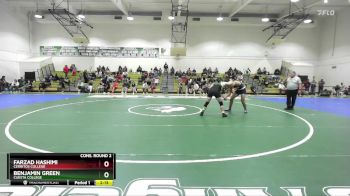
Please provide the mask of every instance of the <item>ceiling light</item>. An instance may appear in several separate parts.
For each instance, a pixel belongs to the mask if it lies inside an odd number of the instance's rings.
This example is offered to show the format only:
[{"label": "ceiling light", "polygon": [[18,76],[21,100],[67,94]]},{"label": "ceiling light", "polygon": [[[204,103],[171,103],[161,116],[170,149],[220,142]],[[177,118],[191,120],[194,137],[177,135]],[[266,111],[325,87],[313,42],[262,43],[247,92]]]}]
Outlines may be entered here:
[{"label": "ceiling light", "polygon": [[169,21],[170,20],[174,20],[176,18],[173,16],[168,16]]},{"label": "ceiling light", "polygon": [[269,18],[265,17],[260,20],[263,22],[269,22],[271,20]]},{"label": "ceiling light", "polygon": [[127,16],[127,20],[132,21],[134,20],[134,17],[130,16]]},{"label": "ceiling light", "polygon": [[43,15],[42,15],[38,13],[37,13],[33,16],[38,19],[43,19]]},{"label": "ceiling light", "polygon": [[327,4],[328,2],[328,0],[324,0],[324,3]]},{"label": "ceiling light", "polygon": [[39,19],[43,19],[43,14],[42,16],[39,12],[38,0],[36,3],[36,11],[34,15],[35,18]]},{"label": "ceiling light", "polygon": [[307,24],[312,23],[312,19],[308,19],[310,18],[306,19],[303,21],[306,25]]},{"label": "ceiling light", "polygon": [[290,1],[294,3],[300,1],[298,0],[292,0]]},{"label": "ceiling light", "polygon": [[80,14],[76,17],[82,20],[83,19],[85,19],[85,16],[82,14]]},{"label": "ceiling light", "polygon": [[219,21],[223,21],[223,17],[220,16],[219,18],[218,16],[216,20]]}]

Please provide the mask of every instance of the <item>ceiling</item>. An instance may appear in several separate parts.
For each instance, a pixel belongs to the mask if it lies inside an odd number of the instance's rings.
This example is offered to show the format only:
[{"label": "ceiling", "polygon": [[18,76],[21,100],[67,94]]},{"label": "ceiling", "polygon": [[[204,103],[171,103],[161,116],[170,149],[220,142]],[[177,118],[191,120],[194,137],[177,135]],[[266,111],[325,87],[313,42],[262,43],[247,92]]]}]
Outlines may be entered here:
[{"label": "ceiling", "polygon": [[[198,15],[203,17],[208,16],[212,17],[221,14],[224,16],[229,16],[234,13],[233,17],[242,16],[255,16],[271,14],[276,17],[280,17],[288,14],[290,6],[290,0],[190,0],[189,7],[190,14]],[[74,10],[78,11],[82,9],[86,15],[108,15],[123,14],[119,8],[110,0],[69,0],[69,5],[70,11]],[[171,10],[172,5],[171,0],[122,0],[126,11],[130,12],[135,15],[141,12],[145,14],[157,12],[164,16],[168,16]],[[327,4],[323,3],[323,0],[300,0],[299,2],[291,4],[291,10],[294,11],[298,10],[306,6],[311,8],[308,12],[315,15],[317,10],[328,10],[332,9],[336,10],[347,7],[350,8],[350,0],[329,0]],[[38,3],[39,10],[46,10],[52,6],[51,3],[54,2],[65,8],[67,7],[67,0],[3,0],[9,5],[27,12],[35,11]],[[121,0],[113,0],[117,2]],[[248,3],[245,6],[244,3]]]}]

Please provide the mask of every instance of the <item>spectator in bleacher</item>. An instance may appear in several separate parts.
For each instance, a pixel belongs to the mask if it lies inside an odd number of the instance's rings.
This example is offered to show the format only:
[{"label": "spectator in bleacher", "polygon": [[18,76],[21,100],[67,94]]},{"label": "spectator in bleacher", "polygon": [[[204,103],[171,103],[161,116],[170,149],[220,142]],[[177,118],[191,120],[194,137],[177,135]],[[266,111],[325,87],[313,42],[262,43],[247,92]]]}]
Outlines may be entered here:
[{"label": "spectator in bleacher", "polygon": [[202,78],[201,77],[197,77],[195,80],[196,83],[198,83],[198,85],[201,85]]},{"label": "spectator in bleacher", "polygon": [[191,94],[193,93],[192,89],[193,85],[192,80],[190,77],[187,81],[187,85],[185,82],[186,86],[186,96],[188,93]]},{"label": "spectator in bleacher", "polygon": [[0,80],[0,92],[5,91],[5,87],[7,86],[7,82],[6,81],[5,76],[2,76]]},{"label": "spectator in bleacher", "polygon": [[237,74],[238,76],[239,72],[235,67],[233,71],[236,76]]},{"label": "spectator in bleacher", "polygon": [[218,74],[219,72],[217,66],[214,71],[214,74]]},{"label": "spectator in bleacher", "polygon": [[251,72],[252,71],[248,68],[245,72],[248,76]]},{"label": "spectator in bleacher", "polygon": [[75,64],[71,64],[70,69],[70,70],[68,71],[73,72],[73,70],[77,70],[76,65]]},{"label": "spectator in bleacher", "polygon": [[295,71],[292,71],[286,81],[287,85],[286,87],[287,103],[287,107],[284,109],[289,110],[293,110],[297,97],[298,94],[300,94],[301,87],[302,83],[300,78],[297,76]]},{"label": "spectator in bleacher", "polygon": [[128,70],[126,66],[125,65],[122,71],[124,72],[128,72]]},{"label": "spectator in bleacher", "polygon": [[346,85],[345,87],[344,83],[341,83],[340,87],[342,88],[340,90],[343,95],[346,89]]},{"label": "spectator in bleacher", "polygon": [[179,71],[176,71],[174,75],[177,77],[181,77],[182,76],[182,72],[178,70]]},{"label": "spectator in bleacher", "polygon": [[322,78],[318,83],[318,94],[321,95],[323,91],[325,83],[325,82]]},{"label": "spectator in bleacher", "polygon": [[201,85],[202,92],[203,94],[207,94],[209,90],[209,83],[207,81],[203,81],[205,82],[202,82],[202,87]]},{"label": "spectator in bleacher", "polygon": [[143,72],[143,75],[141,77],[141,81],[145,81],[146,80],[148,76],[148,72],[144,71],[146,72]]},{"label": "spectator in bleacher", "polygon": [[310,84],[309,79],[306,79],[303,84],[305,89],[306,94],[309,94],[310,90],[311,82]]},{"label": "spectator in bleacher", "polygon": [[114,94],[116,89],[118,89],[119,84],[118,81],[119,80],[115,80],[112,85],[111,93]]},{"label": "spectator in bleacher", "polygon": [[207,73],[208,71],[208,75],[211,76],[212,75],[212,71],[211,67],[209,67]]},{"label": "spectator in bleacher", "polygon": [[134,81],[132,81],[131,86],[133,95],[136,94],[137,94],[137,86]]},{"label": "spectator in bleacher", "polygon": [[67,77],[69,72],[69,70],[68,65],[65,65],[63,69],[64,74],[65,72],[65,77]]},{"label": "spectator in bleacher", "polygon": [[104,76],[101,80],[102,83],[105,84],[108,82],[108,76]]},{"label": "spectator in bleacher", "polygon": [[100,64],[97,68],[97,74],[99,75],[101,71],[101,66]]},{"label": "spectator in bleacher", "polygon": [[59,78],[57,72],[53,78],[53,81],[57,81],[61,78]]},{"label": "spectator in bleacher", "polygon": [[155,93],[156,85],[153,81],[150,86],[151,92],[154,94]]},{"label": "spectator in bleacher", "polygon": [[280,69],[276,69],[274,72],[274,75],[280,75]]},{"label": "spectator in bleacher", "polygon": [[207,75],[208,73],[208,71],[206,67],[205,67],[202,72],[202,75]]},{"label": "spectator in bleacher", "polygon": [[256,95],[257,94],[257,90],[255,86],[256,85],[251,85],[250,89],[253,94]]},{"label": "spectator in bleacher", "polygon": [[193,76],[196,76],[196,70],[197,69],[193,68],[192,73]]},{"label": "spectator in bleacher", "polygon": [[69,78],[67,77],[65,79],[64,77],[64,82],[68,87],[70,92],[70,84],[71,82]]},{"label": "spectator in bleacher", "polygon": [[78,94],[80,94],[80,92],[81,92],[84,85],[84,84],[79,77],[76,82],[76,85],[78,89]]},{"label": "spectator in bleacher", "polygon": [[350,84],[346,89],[344,93],[346,95],[350,95]]},{"label": "spectator in bleacher", "polygon": [[111,86],[110,81],[107,80],[106,84],[105,82],[104,85],[104,93],[108,93]]},{"label": "spectator in bleacher", "polygon": [[19,87],[19,83],[18,80],[14,79],[15,80],[11,83],[10,87],[10,91],[12,92],[14,92],[18,91]]},{"label": "spectator in bleacher", "polygon": [[102,76],[103,78],[105,76],[106,70],[105,66],[102,66],[101,70]]},{"label": "spectator in bleacher", "polygon": [[44,92],[49,85],[50,87],[50,83],[48,83],[46,78],[48,77],[44,78],[40,81],[39,86],[39,91],[40,93],[42,89]]},{"label": "spectator in bleacher", "polygon": [[178,85],[178,94],[183,94],[183,83],[180,81]]},{"label": "spectator in bleacher", "polygon": [[103,93],[104,91],[104,84],[101,82],[100,82],[98,87],[97,88],[97,93]]},{"label": "spectator in bleacher", "polygon": [[195,97],[196,93],[199,94],[201,94],[201,92],[199,84],[196,82],[194,82],[193,87],[193,93]]},{"label": "spectator in bleacher", "polygon": [[148,94],[148,89],[149,87],[146,81],[146,80],[143,82],[142,89],[143,94]]},{"label": "spectator in bleacher", "polygon": [[72,70],[72,76],[76,76],[77,70],[75,66],[74,66]]},{"label": "spectator in bleacher", "polygon": [[129,82],[128,78],[125,78],[123,81],[123,86],[121,94],[123,95],[127,95],[128,90],[130,85]]},{"label": "spectator in bleacher", "polygon": [[154,82],[155,86],[158,86],[159,82],[159,78],[154,78]]},{"label": "spectator in bleacher", "polygon": [[282,94],[285,90],[285,86],[283,81],[281,79],[278,83],[279,94],[282,95]]},{"label": "spectator in bleacher", "polygon": [[44,80],[47,84],[51,85],[51,81],[49,77],[50,76],[46,76],[44,79]]},{"label": "spectator in bleacher", "polygon": [[185,75],[184,74],[181,78],[181,80],[184,86],[184,91],[186,95],[188,92],[188,88],[189,78]]},{"label": "spectator in bleacher", "polygon": [[23,77],[22,76],[19,80],[18,78],[19,88],[19,89],[23,89],[23,87],[24,87],[26,83]]},{"label": "spectator in bleacher", "polygon": [[269,78],[265,77],[262,82],[264,83],[262,84],[266,87],[268,87],[269,83],[268,79]]},{"label": "spectator in bleacher", "polygon": [[53,74],[51,74],[47,77],[49,77],[50,81],[54,81],[55,78],[54,78]]},{"label": "spectator in bleacher", "polygon": [[24,92],[31,92],[33,88],[33,81],[29,80],[28,80],[24,87]]},{"label": "spectator in bleacher", "polygon": [[123,75],[122,74],[118,72],[115,77],[115,79],[119,82],[121,82],[123,79]]},{"label": "spectator in bleacher", "polygon": [[128,77],[128,73],[127,70],[122,73],[122,77],[124,78]]},{"label": "spectator in bleacher", "polygon": [[98,71],[96,75],[95,73],[96,77],[97,78],[102,78],[102,72],[100,71],[99,73]]},{"label": "spectator in bleacher", "polygon": [[313,77],[313,79],[310,85],[311,90],[310,94],[315,95],[315,91],[317,83],[315,79],[315,77]]},{"label": "spectator in bleacher", "polygon": [[260,68],[258,68],[257,73],[259,76],[260,74],[261,76],[262,72]]},{"label": "spectator in bleacher", "polygon": [[137,72],[141,74],[142,73],[142,69],[140,65],[139,66],[137,69]]},{"label": "spectator in bleacher", "polygon": [[150,78],[148,78],[147,77],[146,82],[149,88],[151,86],[152,82]]},{"label": "spectator in bleacher", "polygon": [[339,97],[340,95],[341,90],[341,86],[340,85],[336,85],[334,88],[336,97]]},{"label": "spectator in bleacher", "polygon": [[61,79],[60,77],[59,84],[62,92],[64,92],[64,91],[66,87],[65,85],[67,85],[69,88],[69,92],[70,90],[70,81],[68,77],[64,78],[62,77]]},{"label": "spectator in bleacher", "polygon": [[186,72],[186,73],[187,76],[191,76],[192,74],[192,72],[190,68],[188,68]]},{"label": "spectator in bleacher", "polygon": [[265,76],[267,73],[266,66],[265,68],[264,66],[262,72]]},{"label": "spectator in bleacher", "polygon": [[62,77],[59,81],[60,88],[62,92],[64,91],[65,87],[64,77],[63,79]]},{"label": "spectator in bleacher", "polygon": [[168,72],[168,67],[169,67],[167,63],[166,61],[163,67],[165,72]]},{"label": "spectator in bleacher", "polygon": [[93,90],[93,81],[89,81],[88,86],[88,90],[90,96]]},{"label": "spectator in bleacher", "polygon": [[156,66],[153,70],[153,77],[158,77],[159,72],[158,71],[157,67]]},{"label": "spectator in bleacher", "polygon": [[87,71],[88,70],[84,70],[83,75],[84,83],[88,83],[89,79],[89,77]]},{"label": "spectator in bleacher", "polygon": [[332,90],[330,90],[324,89],[320,95],[320,96],[329,97],[332,95]]}]

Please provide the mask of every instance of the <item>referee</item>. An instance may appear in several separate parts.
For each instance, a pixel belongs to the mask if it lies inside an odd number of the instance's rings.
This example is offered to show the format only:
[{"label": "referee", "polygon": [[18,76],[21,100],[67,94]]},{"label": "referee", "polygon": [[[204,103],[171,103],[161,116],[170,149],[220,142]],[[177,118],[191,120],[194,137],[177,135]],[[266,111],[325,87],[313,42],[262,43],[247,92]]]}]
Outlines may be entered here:
[{"label": "referee", "polygon": [[286,84],[287,82],[286,88],[287,104],[287,108],[286,106],[285,110],[293,110],[297,98],[298,92],[300,95],[301,85],[302,83],[300,78],[297,76],[295,71],[292,71],[287,79]]}]

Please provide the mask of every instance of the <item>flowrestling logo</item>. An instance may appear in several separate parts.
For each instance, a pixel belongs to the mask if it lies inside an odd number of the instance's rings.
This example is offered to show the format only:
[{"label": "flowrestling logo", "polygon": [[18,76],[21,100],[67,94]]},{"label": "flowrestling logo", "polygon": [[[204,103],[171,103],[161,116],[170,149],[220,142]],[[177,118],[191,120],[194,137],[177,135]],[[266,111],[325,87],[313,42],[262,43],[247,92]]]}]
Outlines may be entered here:
[{"label": "flowrestling logo", "polygon": [[[117,187],[79,187],[57,186],[44,186],[40,187],[36,186],[16,186],[0,185],[0,195],[23,196],[74,196],[78,195],[111,196],[146,196],[150,195],[157,196],[207,196],[211,195],[220,196],[268,196],[272,195],[268,191],[268,187],[182,187],[177,179],[137,179],[128,184],[124,191]],[[346,186],[344,187],[326,187],[322,190],[325,196],[346,196],[350,195],[350,186]],[[307,196],[307,191],[305,187],[280,187],[284,191],[286,196]]]}]

